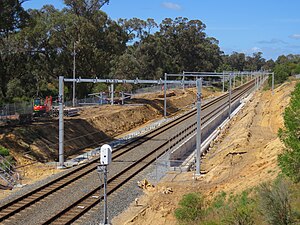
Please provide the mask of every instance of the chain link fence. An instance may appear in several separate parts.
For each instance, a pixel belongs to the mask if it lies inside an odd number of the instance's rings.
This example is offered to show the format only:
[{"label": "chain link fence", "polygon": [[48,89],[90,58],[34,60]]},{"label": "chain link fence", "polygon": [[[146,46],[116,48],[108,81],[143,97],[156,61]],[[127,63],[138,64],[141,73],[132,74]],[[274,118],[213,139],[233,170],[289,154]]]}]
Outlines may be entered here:
[{"label": "chain link fence", "polygon": [[[0,122],[3,121],[18,119],[19,115],[26,114],[32,114],[33,112],[33,101],[31,102],[11,103],[0,106]],[[111,98],[110,93],[103,93],[102,98],[95,96],[91,96],[81,99],[76,99],[76,107],[91,105],[101,105],[110,104],[111,100]],[[136,94],[148,93],[152,93],[156,92],[163,91],[164,86],[163,84],[161,85],[153,85],[149,87],[145,87],[137,89],[130,93],[133,95]],[[182,84],[167,84],[167,89],[169,90],[182,88]],[[65,101],[65,106],[68,107],[72,107],[73,105],[72,99],[71,101]],[[54,97],[53,106],[58,106],[58,102],[57,102]],[[116,98],[120,98],[120,94],[116,93],[114,97]],[[184,86],[187,87],[193,87],[190,85],[188,86]]]}]

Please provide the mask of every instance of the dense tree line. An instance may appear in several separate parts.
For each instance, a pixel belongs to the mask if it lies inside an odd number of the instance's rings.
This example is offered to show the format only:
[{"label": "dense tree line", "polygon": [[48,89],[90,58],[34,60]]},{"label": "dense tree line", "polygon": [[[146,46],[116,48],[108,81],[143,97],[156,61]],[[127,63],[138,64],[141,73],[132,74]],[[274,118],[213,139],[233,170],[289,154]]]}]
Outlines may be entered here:
[{"label": "dense tree line", "polygon": [[[51,5],[45,5],[39,10],[25,10],[21,7],[24,0],[1,0],[0,8],[0,102],[18,101],[24,99],[30,99],[36,96],[57,95],[57,80],[58,76],[72,77],[74,51],[76,59],[76,76],[92,78],[125,78],[156,79],[162,77],[163,73],[177,73],[185,71],[258,70],[262,69],[271,70],[275,67],[278,71],[285,70],[286,63],[281,56],[276,62],[272,60],[267,61],[263,58],[261,52],[248,56],[243,53],[234,52],[230,55],[226,55],[221,51],[215,38],[207,36],[205,32],[206,26],[199,20],[190,20],[186,18],[166,18],[159,25],[152,19],[142,20],[137,18],[113,20],[100,8],[110,2],[106,0],[64,0],[66,7],[61,10],[56,9]],[[77,93],[78,98],[85,96],[93,90],[101,89],[103,85],[85,84],[78,84]],[[67,95],[70,87],[66,86]]]}]

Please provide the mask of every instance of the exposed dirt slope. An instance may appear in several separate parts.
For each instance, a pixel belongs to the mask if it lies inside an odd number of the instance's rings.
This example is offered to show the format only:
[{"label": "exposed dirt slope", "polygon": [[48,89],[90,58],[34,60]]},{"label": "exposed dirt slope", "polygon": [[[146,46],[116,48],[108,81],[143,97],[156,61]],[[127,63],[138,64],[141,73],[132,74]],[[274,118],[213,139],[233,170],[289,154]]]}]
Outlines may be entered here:
[{"label": "exposed dirt slope", "polygon": [[[139,95],[132,100],[132,105],[96,106],[83,108],[79,116],[65,119],[65,156],[74,156],[98,146],[102,142],[107,142],[122,134],[163,116],[163,92],[158,93]],[[45,166],[39,162],[53,161],[57,160],[58,144],[58,119],[43,118],[28,125],[9,127],[1,127],[0,132],[0,145],[7,147],[10,151],[12,156],[16,159],[22,176],[24,178],[23,183],[29,183],[47,176],[58,171]],[[168,91],[168,113],[175,113],[187,106],[192,104],[195,100],[195,90],[191,89],[185,89],[185,91],[181,90]],[[216,93],[212,91],[204,90],[204,98],[211,97]]]},{"label": "exposed dirt slope", "polygon": [[[177,224],[173,214],[177,206],[178,202],[184,194],[196,191],[200,191],[209,198],[214,196],[221,191],[237,193],[249,188],[256,186],[264,181],[275,179],[279,171],[277,164],[277,155],[281,152],[283,147],[277,136],[278,128],[283,127],[283,121],[282,114],[289,101],[291,92],[294,88],[295,82],[284,84],[277,88],[273,97],[270,91],[264,91],[256,93],[255,96],[223,132],[211,148],[202,161],[202,170],[207,172],[198,180],[194,180],[192,172],[179,174],[177,173],[170,173],[165,178],[154,190],[146,191],[146,195],[139,199],[139,206],[132,205],[128,210],[113,220],[113,224],[141,224],[145,225],[156,224]],[[173,193],[167,194],[162,193],[166,186],[173,188]]]}]

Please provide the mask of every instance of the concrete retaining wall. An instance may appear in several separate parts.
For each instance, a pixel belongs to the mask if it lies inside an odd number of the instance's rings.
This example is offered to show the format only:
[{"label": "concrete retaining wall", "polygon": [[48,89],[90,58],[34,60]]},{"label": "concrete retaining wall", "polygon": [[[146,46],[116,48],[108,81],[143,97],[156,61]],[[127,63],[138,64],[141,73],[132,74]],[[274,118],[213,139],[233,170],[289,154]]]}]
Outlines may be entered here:
[{"label": "concrete retaining wall", "polygon": [[[178,160],[182,161],[186,159],[196,148],[196,134],[194,134],[191,136],[174,150],[172,151],[170,155],[171,167],[176,167],[178,163],[174,162],[174,161]],[[202,137],[202,144],[211,134],[211,133],[215,131],[215,129],[221,125],[223,121],[225,121],[228,117],[228,110],[230,109],[225,109],[201,127],[202,131],[201,133]],[[239,99],[232,104],[232,109],[231,107],[232,112],[241,104]],[[201,154],[207,149],[203,148],[201,150]],[[208,147],[209,145],[205,146]]]}]

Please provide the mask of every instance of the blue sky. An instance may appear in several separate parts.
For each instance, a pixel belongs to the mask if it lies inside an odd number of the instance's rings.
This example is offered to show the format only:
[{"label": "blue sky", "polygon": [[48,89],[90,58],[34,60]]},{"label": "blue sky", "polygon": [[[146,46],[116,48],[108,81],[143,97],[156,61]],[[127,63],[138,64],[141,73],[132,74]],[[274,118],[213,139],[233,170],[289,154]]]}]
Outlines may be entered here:
[{"label": "blue sky", "polygon": [[[165,0],[167,1],[159,0],[110,0],[110,3],[102,8],[112,19],[136,17],[142,19],[153,18],[158,24],[165,18],[169,17],[173,19],[180,16],[190,19],[199,19],[207,26],[206,33],[210,36],[214,37],[219,40],[221,49],[228,55],[234,51],[243,52],[249,55],[254,52],[263,51],[263,57],[267,59],[271,58],[276,59],[280,55],[285,54],[300,54],[300,0],[199,0]],[[64,7],[63,0],[30,0],[22,5],[25,9],[32,8],[39,9],[46,4],[51,4],[60,9]]]}]

